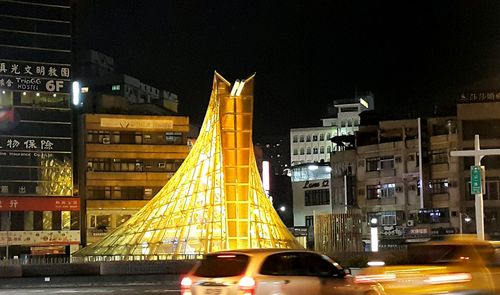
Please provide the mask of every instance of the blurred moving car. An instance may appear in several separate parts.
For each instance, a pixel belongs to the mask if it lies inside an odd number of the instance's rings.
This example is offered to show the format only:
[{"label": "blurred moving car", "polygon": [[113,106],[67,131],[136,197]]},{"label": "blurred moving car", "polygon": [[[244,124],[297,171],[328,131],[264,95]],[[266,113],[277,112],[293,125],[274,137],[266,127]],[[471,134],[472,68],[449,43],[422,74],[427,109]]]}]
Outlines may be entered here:
[{"label": "blurred moving car", "polygon": [[252,249],[217,252],[209,254],[194,267],[181,281],[181,295],[253,295],[276,294],[299,295],[340,294],[368,294],[373,295],[382,293],[377,283],[359,285],[353,284],[353,278],[338,264],[326,256],[311,251],[301,250],[273,249]]},{"label": "blurred moving car", "polygon": [[482,241],[468,237],[453,237],[444,241],[430,242],[409,247],[407,260],[405,265],[370,267],[363,270],[355,278],[355,282],[359,284],[372,284],[379,281],[387,294],[495,294],[500,294],[500,263],[498,253],[496,255],[494,245],[487,241]]}]

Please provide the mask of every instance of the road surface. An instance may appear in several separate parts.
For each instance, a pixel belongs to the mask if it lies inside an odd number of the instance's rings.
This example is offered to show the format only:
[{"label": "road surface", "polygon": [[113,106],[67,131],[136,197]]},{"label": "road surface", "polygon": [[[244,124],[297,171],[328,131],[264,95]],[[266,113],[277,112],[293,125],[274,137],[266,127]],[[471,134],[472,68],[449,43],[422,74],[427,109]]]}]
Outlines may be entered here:
[{"label": "road surface", "polygon": [[42,295],[74,295],[72,294],[78,295],[83,294],[88,295],[95,294],[99,295],[116,294],[163,294],[174,295],[180,294],[180,290],[173,286],[159,286],[154,285],[150,286],[109,286],[87,287],[61,288],[46,287],[40,288],[27,288],[5,289],[0,289],[0,295],[35,295],[37,294]]}]

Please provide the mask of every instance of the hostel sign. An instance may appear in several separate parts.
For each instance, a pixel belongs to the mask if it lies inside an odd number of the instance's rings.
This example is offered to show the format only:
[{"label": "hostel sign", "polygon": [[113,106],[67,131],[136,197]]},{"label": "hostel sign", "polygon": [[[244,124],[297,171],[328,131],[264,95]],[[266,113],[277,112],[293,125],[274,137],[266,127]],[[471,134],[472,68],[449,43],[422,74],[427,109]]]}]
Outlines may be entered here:
[{"label": "hostel sign", "polygon": [[18,91],[38,91],[47,92],[70,93],[70,66],[48,64],[28,63],[13,61],[8,61],[0,60],[0,88]]}]

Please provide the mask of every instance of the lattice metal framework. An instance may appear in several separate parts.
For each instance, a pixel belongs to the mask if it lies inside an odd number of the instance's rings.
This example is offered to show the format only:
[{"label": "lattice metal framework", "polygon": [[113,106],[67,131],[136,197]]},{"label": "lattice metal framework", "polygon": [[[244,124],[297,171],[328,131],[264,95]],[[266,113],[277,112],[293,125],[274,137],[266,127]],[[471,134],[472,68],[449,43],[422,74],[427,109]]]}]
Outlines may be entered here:
[{"label": "lattice metal framework", "polygon": [[215,72],[212,92],[207,112],[198,138],[190,153],[176,173],[152,200],[126,222],[100,241],[77,252],[75,256],[100,257],[114,257],[120,259],[132,259],[136,257],[145,257],[182,259],[189,255],[203,254],[220,250],[251,248],[297,248],[301,247],[282,222],[263,190],[254,154],[252,139],[253,96],[254,76],[242,81],[237,81],[232,85]]}]

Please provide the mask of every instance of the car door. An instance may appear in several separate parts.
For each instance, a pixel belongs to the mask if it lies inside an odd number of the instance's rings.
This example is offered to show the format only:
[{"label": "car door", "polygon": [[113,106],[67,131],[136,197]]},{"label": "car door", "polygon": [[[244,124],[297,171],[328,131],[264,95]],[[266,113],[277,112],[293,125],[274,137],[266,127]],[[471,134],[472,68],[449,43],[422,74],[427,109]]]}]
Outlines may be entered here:
[{"label": "car door", "polygon": [[345,281],[345,273],[342,268],[327,257],[326,256],[314,253],[307,253],[304,257],[304,261],[306,265],[305,269],[307,270],[309,276],[317,277],[320,282],[320,293],[325,295],[332,294],[352,294],[353,290],[351,286]]},{"label": "car door", "polygon": [[262,294],[277,293],[289,295],[318,295],[322,294],[320,288],[320,281],[318,277],[308,275],[303,254],[302,252],[284,252],[282,253],[272,254],[265,259],[260,270],[259,282],[259,286],[256,293],[260,295],[259,289],[267,292],[262,292]]}]

